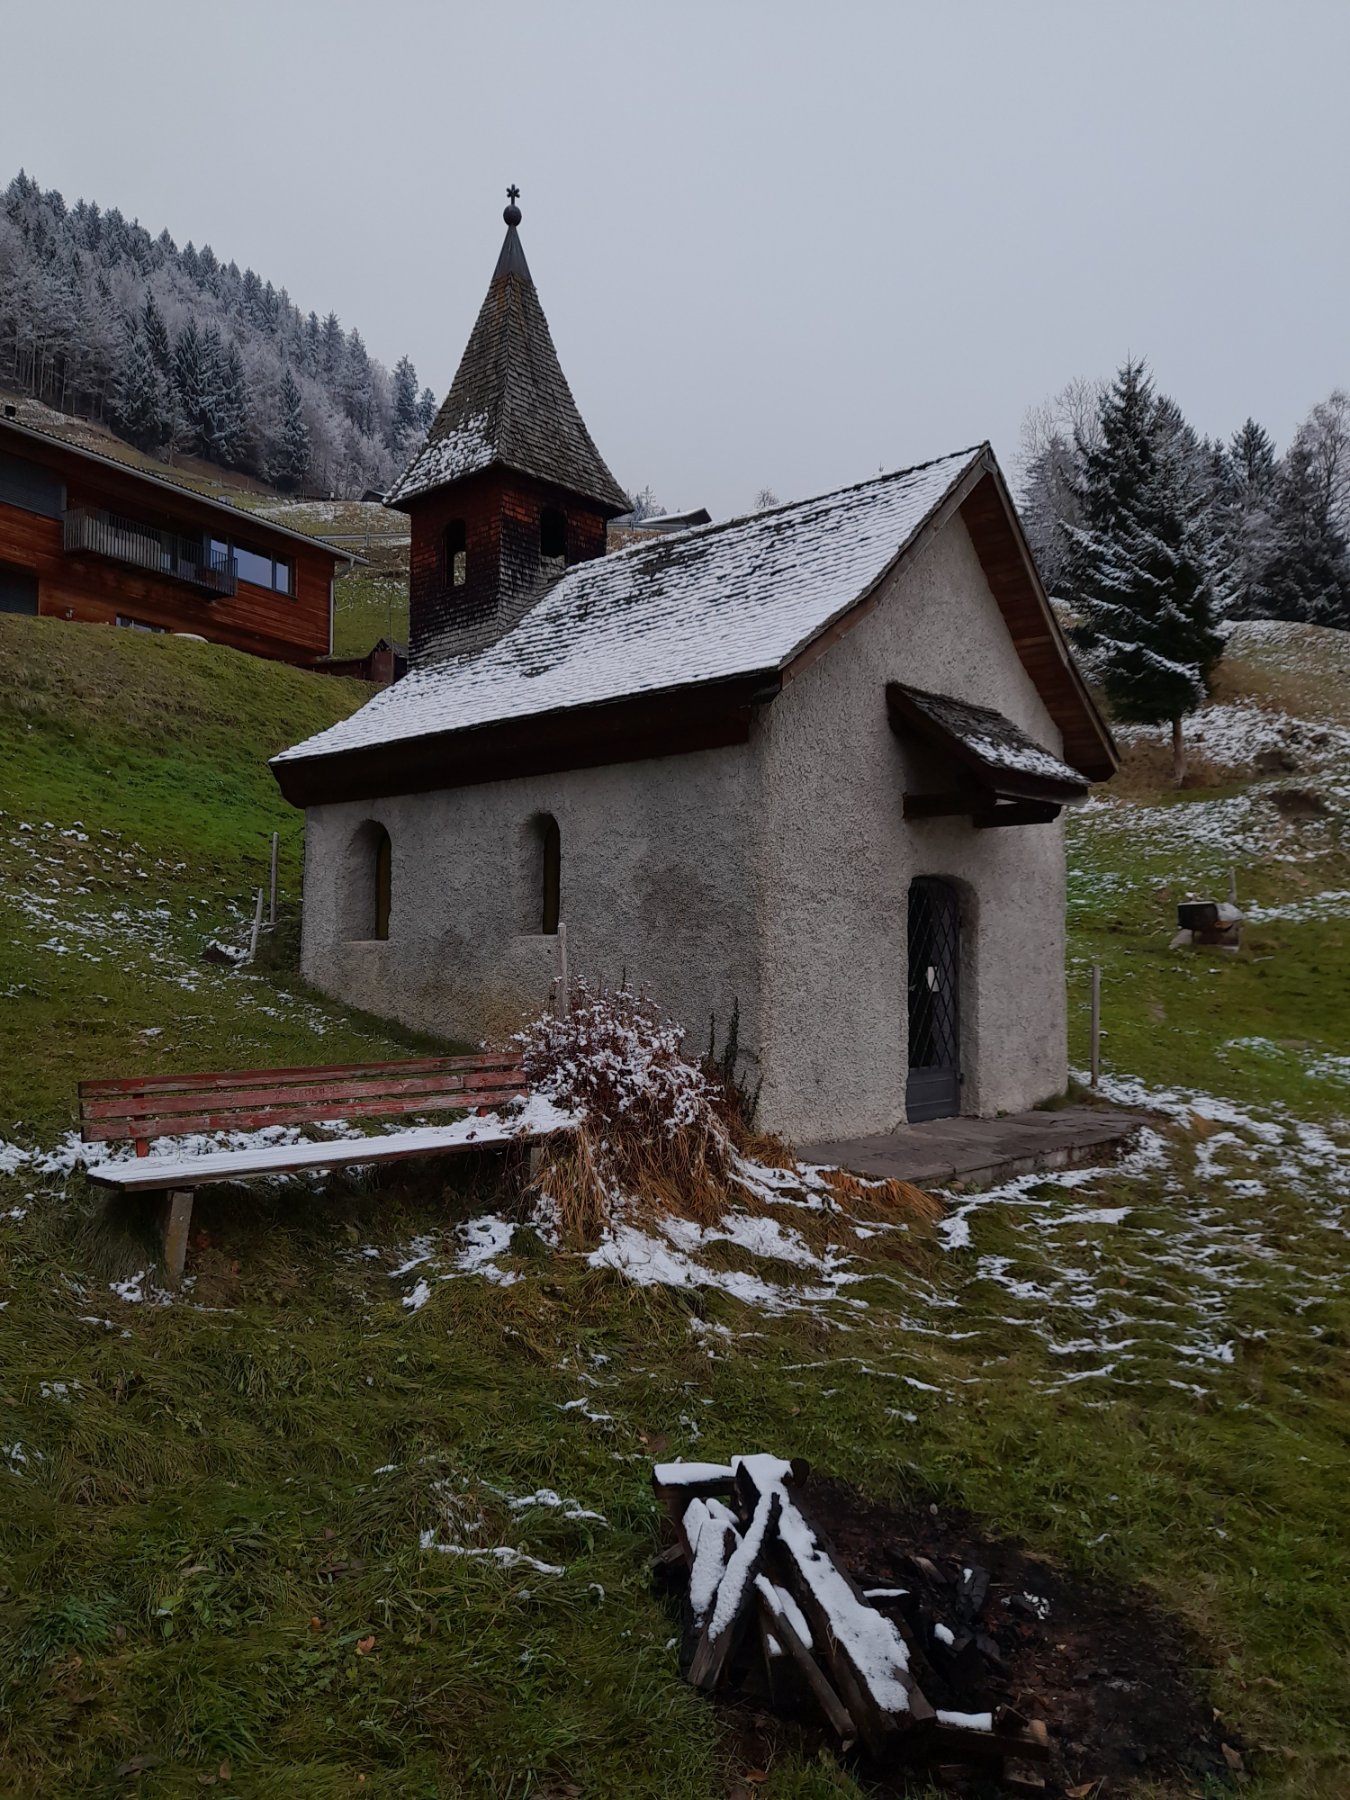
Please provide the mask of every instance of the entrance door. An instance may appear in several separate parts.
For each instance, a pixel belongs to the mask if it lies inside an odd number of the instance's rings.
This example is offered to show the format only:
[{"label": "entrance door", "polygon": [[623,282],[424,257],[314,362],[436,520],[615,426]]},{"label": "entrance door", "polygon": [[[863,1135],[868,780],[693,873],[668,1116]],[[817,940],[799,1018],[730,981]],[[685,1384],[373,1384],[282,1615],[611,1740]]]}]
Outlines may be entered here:
[{"label": "entrance door", "polygon": [[911,1123],[960,1113],[959,999],[960,921],[957,893],[949,883],[933,878],[916,878],[911,882],[908,903],[908,1015],[909,1065],[906,1092],[907,1117]]}]

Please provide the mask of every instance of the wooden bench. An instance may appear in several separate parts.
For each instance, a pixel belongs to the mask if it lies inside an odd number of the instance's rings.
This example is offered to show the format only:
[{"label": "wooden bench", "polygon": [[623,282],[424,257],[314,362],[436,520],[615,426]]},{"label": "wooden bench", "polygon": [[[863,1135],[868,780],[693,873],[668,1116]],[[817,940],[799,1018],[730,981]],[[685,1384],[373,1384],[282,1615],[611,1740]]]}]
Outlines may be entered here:
[{"label": "wooden bench", "polygon": [[[208,1183],[245,1180],[255,1176],[368,1164],[532,1142],[570,1126],[569,1118],[537,1100],[523,1117],[481,1117],[527,1095],[519,1054],[485,1053],[372,1064],[270,1069],[80,1082],[81,1137],[87,1142],[132,1141],[137,1158],[94,1164],[86,1170],[92,1183],[120,1191],[162,1195],[166,1285],[176,1288],[183,1274],[194,1189]],[[472,1115],[447,1125],[419,1126],[382,1135],[150,1156],[149,1141],[166,1136],[432,1113],[466,1112]]]}]

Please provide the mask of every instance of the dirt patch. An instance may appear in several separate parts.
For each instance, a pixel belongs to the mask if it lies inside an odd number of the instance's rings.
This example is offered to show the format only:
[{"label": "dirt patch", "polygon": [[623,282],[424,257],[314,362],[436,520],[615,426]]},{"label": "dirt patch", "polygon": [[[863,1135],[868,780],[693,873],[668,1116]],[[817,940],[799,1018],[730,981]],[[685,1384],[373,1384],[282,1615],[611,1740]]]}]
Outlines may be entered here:
[{"label": "dirt patch", "polygon": [[1314,790],[1303,787],[1290,787],[1276,790],[1269,794],[1270,803],[1279,811],[1282,817],[1296,821],[1325,816],[1329,810],[1325,799]]},{"label": "dirt patch", "polygon": [[[904,1589],[906,1594],[874,1599],[903,1628],[913,1647],[913,1671],[926,1698],[937,1708],[979,1713],[1008,1705],[1027,1718],[1043,1718],[1049,1729],[1052,1758],[1046,1770],[1045,1800],[1081,1795],[1101,1800],[1126,1793],[1133,1782],[1150,1781],[1189,1795],[1203,1782],[1230,1779],[1242,1760],[1236,1732],[1221,1723],[1203,1694],[1203,1652],[1142,1593],[1114,1589],[1073,1574],[1014,1540],[991,1537],[968,1515],[921,1506],[893,1509],[869,1503],[841,1481],[813,1474],[802,1493],[802,1507],[860,1589]],[[771,1767],[776,1743],[800,1733],[764,1712],[738,1705],[736,1728],[747,1767]],[[883,1773],[860,1762],[857,1775],[880,1796],[923,1791],[930,1774]],[[948,1776],[948,1789],[972,1798],[1007,1794],[996,1779],[968,1769]],[[924,1621],[947,1620],[962,1652],[954,1656]]]}]

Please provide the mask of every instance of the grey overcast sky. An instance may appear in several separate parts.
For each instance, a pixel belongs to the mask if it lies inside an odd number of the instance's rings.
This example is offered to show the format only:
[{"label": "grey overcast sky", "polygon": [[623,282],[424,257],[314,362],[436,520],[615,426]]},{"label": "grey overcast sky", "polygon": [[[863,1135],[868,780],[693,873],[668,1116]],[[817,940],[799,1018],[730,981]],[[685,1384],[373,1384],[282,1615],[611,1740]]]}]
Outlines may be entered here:
[{"label": "grey overcast sky", "polygon": [[303,309],[335,310],[389,366],[405,350],[440,397],[448,385],[497,256],[506,183],[522,187],[522,237],[571,385],[604,456],[630,490],[650,483],[669,509],[705,502],[719,515],[747,507],[760,486],[797,498],[987,438],[1010,467],[1025,409],[1076,375],[1108,374],[1127,353],[1142,354],[1200,431],[1229,434],[1250,411],[1284,441],[1313,403],[1350,379],[1350,0],[771,0],[474,4],[404,0],[91,0],[0,5],[0,179],[23,166],[44,186],[120,209],[285,285]]}]

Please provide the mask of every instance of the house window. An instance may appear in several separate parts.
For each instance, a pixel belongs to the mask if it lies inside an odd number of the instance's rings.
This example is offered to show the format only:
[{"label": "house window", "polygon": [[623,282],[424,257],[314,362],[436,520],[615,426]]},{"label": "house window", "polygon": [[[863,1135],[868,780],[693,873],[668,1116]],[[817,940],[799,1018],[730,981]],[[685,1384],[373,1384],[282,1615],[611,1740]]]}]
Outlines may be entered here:
[{"label": "house window", "polygon": [[270,556],[250,549],[232,540],[213,539],[209,540],[209,561],[213,567],[224,568],[233,560],[238,579],[255,586],[264,587],[289,596],[294,593],[293,566],[289,560]]},{"label": "house window", "polygon": [[54,472],[25,458],[0,454],[0,502],[52,519],[60,519],[65,508],[65,485]]},{"label": "house window", "polygon": [[35,571],[0,564],[0,613],[9,613],[37,615],[39,608],[38,579]]},{"label": "house window", "polygon": [[557,508],[543,507],[540,517],[540,554],[542,559],[548,561],[566,560],[566,515]]},{"label": "house window", "polygon": [[130,616],[118,614],[116,618],[116,626],[137,631],[151,633],[163,634],[167,631],[166,627],[145,622]]},{"label": "house window", "polygon": [[444,579],[446,585],[455,588],[463,588],[467,579],[467,555],[466,528],[463,520],[452,520],[445,526],[443,544]]}]

